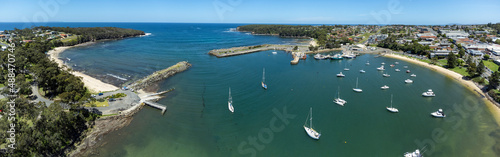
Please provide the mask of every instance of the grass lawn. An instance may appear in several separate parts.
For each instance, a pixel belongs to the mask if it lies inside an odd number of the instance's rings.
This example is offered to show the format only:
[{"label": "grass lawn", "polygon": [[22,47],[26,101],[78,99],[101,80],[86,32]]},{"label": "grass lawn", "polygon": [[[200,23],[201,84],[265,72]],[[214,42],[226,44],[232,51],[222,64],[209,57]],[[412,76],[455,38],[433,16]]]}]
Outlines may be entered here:
[{"label": "grass lawn", "polygon": [[438,62],[442,65],[447,65],[447,59],[442,59],[438,60]]},{"label": "grass lawn", "polygon": [[498,70],[499,65],[495,64],[493,61],[489,60],[487,61],[482,61],[484,65],[490,69],[490,70],[494,71],[494,72]]},{"label": "grass lawn", "polygon": [[464,76],[468,76],[468,73],[466,68],[460,67],[456,67],[452,69],[449,69],[460,74]]},{"label": "grass lawn", "polygon": [[105,107],[109,106],[109,104],[107,100],[103,102],[101,102],[97,101],[83,105],[86,107],[91,107],[91,104],[95,104],[97,108],[98,107]]},{"label": "grass lawn", "polygon": [[72,36],[62,39],[59,40],[64,43],[68,42],[72,40],[76,40],[75,41],[77,40],[77,35],[72,35]]},{"label": "grass lawn", "polygon": [[2,88],[6,86],[4,84],[0,84],[0,88]]}]

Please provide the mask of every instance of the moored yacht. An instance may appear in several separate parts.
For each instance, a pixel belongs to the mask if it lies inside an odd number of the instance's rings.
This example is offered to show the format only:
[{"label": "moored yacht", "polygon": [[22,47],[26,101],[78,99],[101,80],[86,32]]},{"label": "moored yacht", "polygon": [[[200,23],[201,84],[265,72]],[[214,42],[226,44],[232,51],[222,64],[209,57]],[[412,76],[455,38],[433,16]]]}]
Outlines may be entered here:
[{"label": "moored yacht", "polygon": [[435,93],[431,90],[433,89],[428,89],[428,91],[422,93],[422,96],[427,97],[434,97],[435,95]]},{"label": "moored yacht", "polygon": [[381,71],[385,70],[384,66],[382,65],[381,67],[377,68],[377,70]]},{"label": "moored yacht", "polygon": [[405,83],[409,83],[407,84],[412,83],[413,83],[413,80],[409,79],[407,79],[406,78]]},{"label": "moored yacht", "polygon": [[341,72],[335,76],[340,77],[345,77],[344,73],[343,75],[342,72]]},{"label": "moored yacht", "polygon": [[442,118],[446,117],[446,116],[443,111],[442,109],[438,109],[438,111],[434,112],[431,113],[431,115],[438,118]]},{"label": "moored yacht", "polygon": [[383,90],[389,89],[389,86],[385,85],[380,88]]},{"label": "moored yacht", "polygon": [[397,108],[392,107],[392,100],[393,96],[391,93],[391,106],[390,107],[386,107],[387,110],[391,112],[395,113],[399,112]]},{"label": "moored yacht", "polygon": [[390,77],[390,75],[386,73],[385,74],[384,72],[383,77]]},{"label": "moored yacht", "polygon": [[[310,109],[310,112],[307,119],[306,120],[305,124],[303,126],[307,134],[312,138],[318,140],[321,135],[321,134],[317,132],[317,131],[313,129],[312,120],[312,106]],[[308,126],[306,126],[307,122],[308,119],[310,121],[310,125]],[[310,115],[310,120],[309,118]]]},{"label": "moored yacht", "polygon": [[418,149],[413,152],[406,152],[404,155],[404,157],[422,157],[422,154],[421,154],[419,149]]}]

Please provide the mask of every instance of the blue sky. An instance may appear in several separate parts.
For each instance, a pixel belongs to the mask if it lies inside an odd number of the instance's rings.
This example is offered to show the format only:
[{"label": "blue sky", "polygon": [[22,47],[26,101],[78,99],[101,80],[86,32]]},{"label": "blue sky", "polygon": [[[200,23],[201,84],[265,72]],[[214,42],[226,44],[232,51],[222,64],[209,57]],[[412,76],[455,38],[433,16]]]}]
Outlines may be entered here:
[{"label": "blue sky", "polygon": [[273,23],[296,24],[446,24],[455,23],[462,24],[495,23],[500,22],[500,0],[495,0],[442,0],[438,1],[432,0],[383,0],[379,1],[367,0],[348,1],[324,0],[311,1],[301,0],[275,0],[271,1],[261,0],[2,0],[0,12],[0,22],[167,22],[198,23]]}]

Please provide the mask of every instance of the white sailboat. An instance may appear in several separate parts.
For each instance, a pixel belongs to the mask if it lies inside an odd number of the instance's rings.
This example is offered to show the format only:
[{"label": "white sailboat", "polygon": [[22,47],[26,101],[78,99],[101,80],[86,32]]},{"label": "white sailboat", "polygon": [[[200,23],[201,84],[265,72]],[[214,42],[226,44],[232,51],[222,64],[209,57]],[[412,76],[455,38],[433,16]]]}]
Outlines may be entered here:
[{"label": "white sailboat", "polygon": [[234,113],[234,108],[232,104],[232,102],[231,91],[229,87],[229,92],[228,103],[228,107],[230,111]]},{"label": "white sailboat", "polygon": [[[304,127],[305,130],[308,135],[312,138],[318,140],[321,135],[321,134],[317,132],[317,131],[313,129],[312,120],[312,106],[310,109],[310,112],[303,127]],[[306,126],[308,118],[310,122],[310,123],[309,127]],[[310,119],[309,117],[310,114]]]},{"label": "white sailboat", "polygon": [[362,89],[358,88],[358,77],[356,83],[356,88],[353,88],[353,91],[358,92],[362,92]]},{"label": "white sailboat", "polygon": [[345,102],[346,103],[348,102],[340,98],[340,89],[339,87],[338,93],[338,97],[335,99],[334,100],[335,103],[339,105],[344,106]]},{"label": "white sailboat", "polygon": [[341,72],[335,76],[340,77],[345,77],[344,73],[343,75],[342,72]]},{"label": "white sailboat", "polygon": [[385,85],[380,88],[383,90],[389,89],[389,86]]},{"label": "white sailboat", "polygon": [[263,82],[265,82],[265,68],[263,68],[263,78],[261,84],[264,89],[267,90],[267,85]]},{"label": "white sailboat", "polygon": [[380,66],[382,67],[377,68],[377,70],[381,71],[385,70],[384,65]]},{"label": "white sailboat", "polygon": [[361,70],[360,69],[360,73],[365,73],[367,71]]},{"label": "white sailboat", "polygon": [[388,111],[395,113],[399,112],[397,108],[392,107],[393,97],[392,93],[391,96],[391,106],[390,107],[386,107]]}]

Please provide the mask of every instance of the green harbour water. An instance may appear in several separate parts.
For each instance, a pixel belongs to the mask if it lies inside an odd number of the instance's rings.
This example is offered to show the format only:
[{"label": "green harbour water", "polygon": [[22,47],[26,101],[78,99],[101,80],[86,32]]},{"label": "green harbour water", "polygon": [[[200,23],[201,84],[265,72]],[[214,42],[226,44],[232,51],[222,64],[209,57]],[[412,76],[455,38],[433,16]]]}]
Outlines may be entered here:
[{"label": "green harbour water", "polygon": [[[212,49],[265,44],[294,44],[303,40],[279,38],[275,36],[255,36],[244,33],[229,31],[238,24],[114,24],[108,25],[150,31],[152,36],[99,43],[89,46],[70,49],[61,54],[61,58],[71,58],[73,68],[115,84],[122,83],[140,78],[184,60],[194,64],[190,69],[160,83],[160,90],[176,88],[158,103],[168,106],[167,112],[163,115],[157,109],[146,107],[136,114],[130,125],[102,137],[103,146],[96,149],[98,156],[292,156],[373,156],[377,157],[402,156],[404,152],[425,148],[424,156],[440,157],[457,156],[499,156],[500,151],[495,144],[500,142],[500,130],[491,113],[479,97],[452,79],[431,70],[402,61],[368,54],[347,61],[315,60],[312,55],[295,65],[290,65],[291,55],[280,50],[275,56],[269,51],[224,58],[217,58],[206,53]],[[313,140],[305,132],[303,126],[311,106],[313,110],[313,126],[323,134],[319,140]],[[434,118],[429,115],[441,107],[447,115],[445,119]],[[231,113],[227,106],[229,86],[231,90],[235,112]],[[348,102],[342,107],[332,102],[340,88],[340,97]],[[399,113],[390,113],[384,108],[390,105],[391,94],[394,95],[393,106],[399,109]],[[260,84],[265,67],[268,90],[263,90]],[[382,77],[383,72],[376,71],[383,61],[390,78]],[[420,95],[431,88],[437,97],[425,98]],[[404,83],[411,73],[416,74],[413,85]],[[363,89],[363,93],[354,93],[356,78],[359,78],[359,88]],[[114,80],[108,73],[127,79],[126,81]],[[346,78],[337,78],[336,74],[342,70]],[[402,66],[408,66],[412,72],[408,74]],[[389,66],[397,61],[401,63],[394,68]],[[388,85],[391,89],[381,90],[382,85]],[[361,69],[366,70],[365,74],[359,73]],[[395,68],[399,68],[401,72],[394,72]],[[98,22],[96,26],[107,25]],[[343,71],[346,66],[351,71]],[[368,60],[371,64],[365,65]]]},{"label": "green harbour water", "polygon": [[[250,156],[254,152],[258,156],[304,156],[312,153],[319,156],[401,156],[404,152],[413,150],[426,145],[426,156],[496,156],[492,148],[496,140],[488,135],[498,128],[492,116],[483,103],[471,92],[453,80],[430,70],[400,61],[401,72],[396,72],[387,66],[397,60],[386,58],[374,58],[374,55],[364,55],[352,60],[333,61],[308,59],[296,65],[289,65],[290,55],[283,52],[273,55],[269,51],[227,58],[210,58],[213,72],[203,72],[194,67],[189,71],[182,73],[163,83],[162,87],[176,87],[176,91],[159,102],[168,106],[168,112],[162,116],[158,110],[146,107],[136,115],[130,125],[105,137],[106,145],[99,149],[102,156]],[[309,138],[302,127],[306,118],[310,107],[313,107],[314,127],[323,134],[318,141]],[[232,89],[235,113],[230,113],[227,108],[228,88]],[[413,84],[405,84],[404,80],[411,77],[403,69],[402,65],[408,65],[410,70],[417,75]],[[342,98],[349,102],[343,107],[333,103],[338,87]],[[392,77],[385,78],[376,69],[382,61],[386,63],[387,71]],[[262,67],[266,68],[266,79],[269,89],[264,91],[260,86]],[[439,108],[443,108],[448,117],[441,119],[431,117],[430,113],[435,111]],[[390,105],[390,94],[394,95],[393,104],[401,113],[390,113],[384,108]],[[431,98],[424,98],[420,94],[431,87],[438,96]],[[290,115],[287,125],[275,112],[282,113],[284,109]],[[356,77],[359,77],[359,87],[363,89],[363,93],[356,93],[351,90],[355,85]],[[346,65],[351,71],[343,71],[345,78],[335,77]],[[250,145],[249,137],[257,139],[258,147]],[[381,91],[380,87],[386,83],[391,89]],[[359,69],[364,69],[367,73],[361,74]],[[364,65],[369,59],[371,66]],[[276,132],[271,130],[272,123]]]}]

